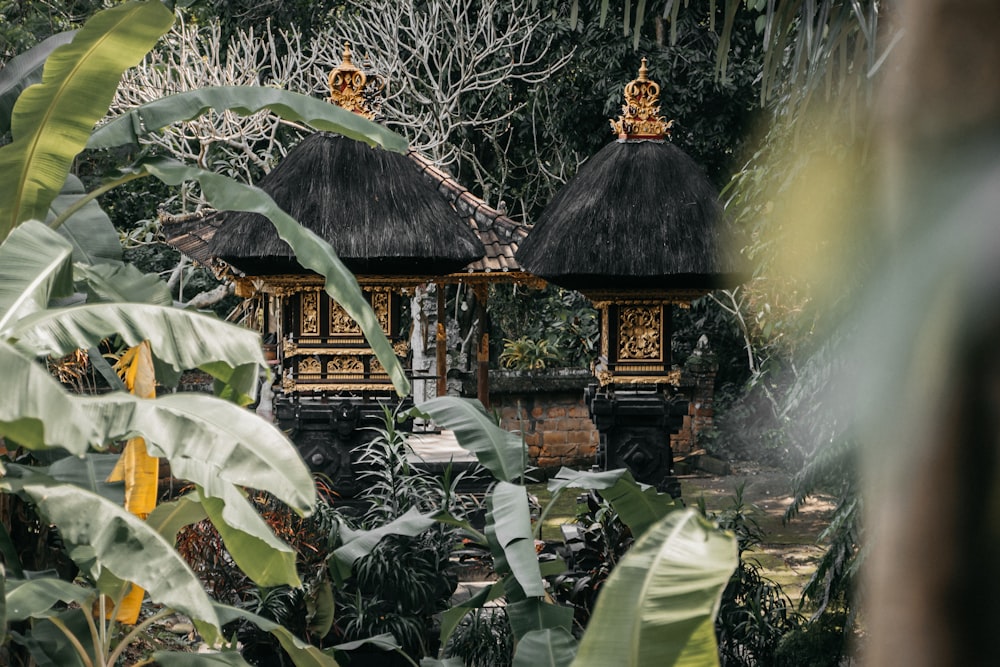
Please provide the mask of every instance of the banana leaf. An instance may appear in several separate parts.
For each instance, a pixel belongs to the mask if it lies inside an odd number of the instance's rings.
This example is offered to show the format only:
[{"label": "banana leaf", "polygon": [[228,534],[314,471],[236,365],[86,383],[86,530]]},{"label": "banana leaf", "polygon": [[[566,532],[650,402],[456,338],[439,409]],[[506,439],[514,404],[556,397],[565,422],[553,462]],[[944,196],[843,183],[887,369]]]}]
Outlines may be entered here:
[{"label": "banana leaf", "polygon": [[30,86],[41,82],[44,63],[53,50],[72,41],[76,31],[67,31],[50,36],[33,47],[9,60],[0,71],[0,136],[10,130],[11,118],[16,100],[24,90]]},{"label": "banana leaf", "polygon": [[178,532],[183,528],[206,519],[208,515],[200,501],[200,496],[196,493],[189,493],[173,501],[159,504],[149,515],[146,519],[146,523],[164,538],[169,543],[175,546]]},{"label": "banana leaf", "polygon": [[354,530],[341,523],[340,533],[344,543],[334,551],[334,561],[330,568],[336,568],[336,573],[341,578],[348,577],[355,562],[370,552],[382,538],[388,535],[395,535],[416,536],[436,524],[435,519],[429,515],[422,514],[415,508],[411,508],[406,513],[387,524],[373,530]]},{"label": "banana leaf", "polygon": [[141,163],[141,168],[169,185],[177,185],[190,180],[198,180],[205,198],[218,210],[252,211],[265,216],[271,221],[279,235],[294,251],[297,261],[304,267],[325,277],[325,291],[360,325],[372,349],[390,377],[399,396],[409,395],[410,384],[398,359],[352,273],[345,267],[329,244],[312,232],[299,224],[279,207],[264,191],[254,186],[243,184],[225,176],[167,159],[158,158]]},{"label": "banana leaf", "polygon": [[[88,302],[119,302],[142,303],[164,306],[170,306],[174,303],[169,287],[155,274],[144,274],[132,264],[89,264],[77,263],[74,267],[74,276],[78,288],[86,291]],[[66,229],[64,225],[60,230]]]},{"label": "banana leaf", "polygon": [[506,586],[509,600],[514,601],[528,597],[541,597],[546,594],[539,567],[530,520],[530,512],[525,488],[505,482],[498,482],[487,499],[487,523],[485,531],[494,559],[494,567],[499,574],[511,573],[520,591],[510,583]]},{"label": "banana leaf", "polygon": [[204,653],[156,651],[152,656],[154,663],[160,667],[251,667],[238,652]]},{"label": "banana leaf", "polygon": [[[553,629],[534,630],[525,635],[518,643],[516,647],[512,667],[568,667],[572,662],[577,649],[577,641],[566,628],[558,627]],[[607,665],[618,665],[623,664],[618,662],[611,662]],[[658,665],[661,663],[648,663]]]},{"label": "banana leaf", "polygon": [[574,667],[662,665],[666,666],[700,667],[719,664],[714,622],[722,592],[738,562],[735,537],[713,527],[692,508],[669,514],[641,537],[613,571],[604,586],[573,663]]},{"label": "banana leaf", "polygon": [[561,628],[569,632],[572,628],[574,609],[549,603],[537,598],[527,598],[522,600],[509,603],[506,608],[515,640],[519,641],[531,632],[549,629]]},{"label": "banana leaf", "polygon": [[302,585],[296,570],[296,553],[290,546],[278,538],[240,491],[231,485],[217,481],[211,494],[205,493],[202,488],[197,488],[202,495],[201,503],[237,566],[260,587],[273,587],[285,585],[298,589]]},{"label": "banana leaf", "polygon": [[[73,261],[94,264],[120,264],[123,256],[121,242],[117,231],[110,219],[95,199],[90,199],[59,226],[56,230],[73,245]],[[74,174],[68,174],[61,190],[51,203],[46,222],[50,222],[79,202],[86,194],[83,184]]]},{"label": "banana leaf", "polygon": [[611,504],[621,519],[631,530],[634,536],[638,537],[669,513],[683,508],[683,503],[667,494],[659,493],[654,487],[636,482],[629,471],[622,469],[597,473],[582,471],[576,471],[563,467],[548,483],[549,490],[555,495],[567,487],[597,490],[600,495]]},{"label": "banana leaf", "polygon": [[[37,312],[9,325],[4,336],[16,340],[15,345],[27,355],[62,357],[77,349],[85,349],[98,345],[104,338],[117,334],[130,347],[149,339],[154,359],[158,382],[169,387],[176,383],[182,371],[199,368],[226,382],[240,376],[239,367],[250,363],[265,368],[259,334],[202,313],[149,304],[95,303]],[[245,379],[239,389],[244,394],[255,397],[257,389],[256,380]]]},{"label": "banana leaf", "polygon": [[61,46],[50,54],[45,64],[42,83],[28,88],[17,99],[11,119],[12,143],[0,148],[0,182],[4,183],[5,195],[0,200],[0,238],[5,238],[13,227],[27,219],[44,219],[51,203],[62,187],[75,157],[85,146],[96,123],[106,114],[124,71],[138,63],[173,23],[173,14],[161,2],[151,0],[144,2],[128,2],[98,13],[79,30],[71,43]]},{"label": "banana leaf", "polygon": [[257,86],[221,86],[203,88],[167,96],[139,106],[113,119],[95,131],[87,144],[87,148],[108,148],[126,144],[138,145],[140,138],[174,123],[193,120],[211,110],[218,112],[228,111],[241,115],[248,115],[267,109],[286,120],[305,124],[315,129],[329,131],[395,152],[404,153],[407,149],[407,142],[405,138],[364,117],[317,98],[277,88]]},{"label": "banana leaf", "polygon": [[60,235],[36,221],[29,221],[13,231],[0,246],[0,340],[6,337],[6,331],[17,321],[27,315],[45,309],[53,298],[69,296],[73,291],[71,256],[72,248]]},{"label": "banana leaf", "polygon": [[42,618],[57,614],[59,611],[52,608],[59,602],[73,602],[84,606],[96,599],[97,591],[53,577],[44,577],[28,580],[6,579],[6,590],[7,619],[11,621],[21,621],[30,618]]},{"label": "banana leaf", "polygon": [[442,396],[430,400],[407,412],[407,416],[430,418],[436,423],[453,431],[460,446],[476,455],[480,463],[485,467],[500,481],[511,482],[521,477],[524,471],[524,456],[520,437],[500,427],[487,413],[479,400]]},{"label": "banana leaf", "polygon": [[90,573],[96,578],[104,568],[119,579],[133,582],[148,591],[153,600],[176,610],[219,632],[220,625],[214,609],[198,578],[168,542],[144,521],[97,495],[76,487],[37,475],[30,480],[6,480],[12,490],[27,495],[46,519],[56,525],[70,557],[79,563],[89,564],[91,558],[96,559],[98,571]]},{"label": "banana leaf", "polygon": [[309,644],[296,637],[286,628],[270,620],[244,610],[229,606],[215,603],[214,608],[222,624],[227,624],[233,621],[242,619],[250,622],[262,630],[271,634],[277,639],[296,667],[338,667],[337,661],[316,647]]}]

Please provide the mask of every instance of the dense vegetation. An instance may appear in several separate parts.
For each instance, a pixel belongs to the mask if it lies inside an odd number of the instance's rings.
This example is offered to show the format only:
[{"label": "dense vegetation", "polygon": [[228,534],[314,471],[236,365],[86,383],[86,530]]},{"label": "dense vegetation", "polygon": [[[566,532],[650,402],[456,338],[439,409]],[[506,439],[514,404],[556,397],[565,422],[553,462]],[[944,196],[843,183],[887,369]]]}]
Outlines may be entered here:
[{"label": "dense vegetation", "polygon": [[[526,69],[494,82],[491,91],[463,90],[456,116],[478,114],[477,121],[422,135],[414,126],[421,90],[403,87],[385,123],[443,155],[456,175],[488,201],[529,222],[580,163],[608,140],[606,118],[617,114],[621,85],[633,77],[642,55],[664,85],[663,112],[677,121],[672,139],[699,161],[724,192],[730,216],[748,237],[745,253],[755,267],[754,280],[741,289],[711,296],[683,315],[675,343],[681,354],[706,332],[724,369],[718,430],[708,445],[722,455],[763,457],[802,468],[795,506],[819,489],[837,494],[840,504],[830,535],[831,548],[808,592],[817,627],[833,627],[846,639],[854,621],[854,580],[861,541],[855,438],[838,415],[825,411],[821,392],[844,358],[841,347],[852,333],[844,323],[879,245],[869,234],[826,234],[846,220],[867,221],[871,182],[864,150],[871,135],[866,110],[890,37],[879,23],[879,3],[714,2],[711,10],[675,2],[614,3],[541,1],[522,5],[533,33],[522,54]],[[37,253],[38,244],[59,249],[50,269],[26,263],[4,265],[26,289],[38,275],[48,276],[45,290],[3,298],[0,339],[18,348],[3,358],[21,373],[35,372],[23,360],[92,348],[121,327],[140,327],[115,311],[99,326],[47,348],[23,333],[38,324],[50,299],[81,291],[90,294],[87,304],[151,298],[164,308],[202,280],[156,246],[156,207],[173,196],[180,181],[199,181],[195,196],[224,203],[228,193],[245,193],[234,180],[218,185],[206,166],[230,174],[260,174],[299,131],[286,122],[247,167],[236,167],[219,142],[194,151],[206,160],[182,166],[162,160],[172,154],[167,144],[148,149],[161,159],[148,160],[132,146],[80,153],[90,136],[77,136],[77,146],[55,147],[62,175],[72,167],[83,181],[76,196],[105,182],[110,169],[129,165],[99,201],[128,246],[126,259],[139,259],[143,269],[177,277],[167,295],[159,285],[142,295],[106,294],[116,278],[80,266],[120,260],[106,243],[68,249],[33,226],[14,227],[30,217],[70,227],[75,219],[103,227],[90,240],[118,238],[95,210],[48,209],[64,183],[50,174],[34,208],[4,207],[0,229],[14,255]],[[587,364],[595,332],[593,315],[575,295],[550,291],[527,309],[523,295],[495,294],[492,340],[513,342],[496,357],[515,365]],[[314,58],[312,38],[351,30],[367,3],[220,3],[194,1],[186,10],[189,29],[219,27],[218,45],[237,43],[243,24],[299,31],[302,40],[275,40],[275,55]],[[57,31],[78,26],[102,3],[0,2],[0,49],[5,61]],[[216,358],[175,354],[153,346],[153,365],[162,384],[182,367],[207,366],[220,375],[224,395],[238,399],[250,389],[238,369],[257,360],[247,351],[222,350]],[[24,155],[25,114],[10,124],[18,78],[39,76],[38,64],[24,61],[25,71],[4,70],[0,94],[6,155]],[[40,449],[67,443],[44,439],[33,424],[65,421],[45,412],[27,417],[12,410],[1,419],[9,442]],[[141,424],[116,422],[118,430],[80,436],[78,453],[139,432],[161,450],[169,436],[147,433]],[[198,503],[225,530],[226,524],[205,481],[183,507]],[[789,193],[822,178],[828,202],[801,201]],[[350,281],[331,258],[323,257],[323,271],[338,296]],[[169,602],[209,625],[223,619],[219,611]],[[40,505],[41,487],[27,480],[5,484]],[[456,18],[492,11],[503,26],[503,8],[483,0]],[[61,587],[56,598],[88,603],[106,598]],[[141,327],[115,349],[122,354],[153,335]],[[424,57],[432,61],[450,48],[448,42],[427,42]],[[49,386],[29,407],[38,411],[61,390]],[[247,525],[238,526],[282,554],[289,553]],[[141,581],[145,575],[106,568],[123,580]],[[93,74],[113,89],[118,77],[109,72]],[[69,252],[77,263],[75,281],[67,281]],[[856,210],[834,207],[849,191]],[[163,582],[142,582],[152,595],[163,593]],[[52,523],[61,524],[59,508],[44,507]],[[817,219],[816,210],[837,210],[839,218]],[[376,45],[362,43],[360,31],[353,38],[377,59]],[[94,590],[111,590],[92,570]],[[171,313],[163,326],[172,329],[183,316]],[[262,70],[253,84],[269,84],[271,74]],[[418,14],[435,2],[408,3]],[[276,629],[277,640],[287,649],[293,642]],[[293,499],[291,507],[307,510],[308,500]],[[135,51],[137,61],[159,34]],[[190,190],[167,205],[182,207]],[[199,321],[182,325],[205,335]],[[523,317],[528,311],[546,314],[546,320]],[[95,103],[90,124],[104,114]],[[121,409],[117,398],[101,414]],[[461,74],[464,62],[449,65]]]}]

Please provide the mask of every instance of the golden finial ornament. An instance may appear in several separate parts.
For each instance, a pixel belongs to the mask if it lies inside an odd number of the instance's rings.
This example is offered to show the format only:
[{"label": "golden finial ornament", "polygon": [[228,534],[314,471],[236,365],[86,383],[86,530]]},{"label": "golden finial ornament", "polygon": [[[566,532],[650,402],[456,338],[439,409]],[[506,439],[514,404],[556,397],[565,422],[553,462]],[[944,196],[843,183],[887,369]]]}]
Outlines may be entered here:
[{"label": "golden finial ornament", "polygon": [[663,140],[670,131],[673,121],[666,121],[660,114],[659,100],[660,86],[648,78],[647,59],[642,58],[638,77],[627,84],[624,89],[625,102],[622,107],[622,115],[616,120],[610,120],[612,129],[621,140]]},{"label": "golden finial ornament", "polygon": [[384,79],[377,75],[368,75],[354,64],[349,42],[345,42],[342,60],[339,66],[331,71],[329,77],[330,96],[329,101],[347,110],[371,119],[376,116],[381,106],[381,100],[377,97],[384,87]]}]

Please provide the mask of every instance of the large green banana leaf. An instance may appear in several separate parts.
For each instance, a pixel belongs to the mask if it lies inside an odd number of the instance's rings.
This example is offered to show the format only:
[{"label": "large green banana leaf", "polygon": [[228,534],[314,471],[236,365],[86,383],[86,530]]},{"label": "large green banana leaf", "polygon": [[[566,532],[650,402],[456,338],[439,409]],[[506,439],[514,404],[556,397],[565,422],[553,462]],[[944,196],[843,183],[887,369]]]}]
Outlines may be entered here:
[{"label": "large green banana leaf", "polygon": [[353,275],[342,263],[329,243],[301,225],[276,205],[267,193],[257,187],[240,183],[225,176],[167,159],[159,158],[142,163],[140,167],[168,185],[177,185],[190,180],[198,181],[206,198],[218,210],[248,211],[258,213],[268,218],[274,226],[278,234],[294,251],[297,261],[304,267],[325,277],[325,291],[360,325],[372,349],[389,375],[398,394],[404,396],[410,393],[410,383],[379,323]]},{"label": "large green banana leaf", "polygon": [[[37,312],[9,325],[2,334],[27,355],[60,357],[77,349],[87,349],[98,345],[103,339],[116,334],[128,345],[134,346],[148,339],[153,354],[158,382],[167,386],[174,384],[183,370],[199,368],[226,382],[239,375],[238,367],[249,364],[265,367],[259,334],[202,313],[149,304],[95,303]],[[239,390],[253,397],[256,391],[256,377],[245,378]]]},{"label": "large green banana leaf", "polygon": [[88,302],[121,302],[142,303],[165,306],[170,306],[174,303],[169,287],[155,274],[144,274],[132,264],[85,264],[79,263],[74,265],[74,277],[78,288],[86,292]]},{"label": "large green banana leaf", "polygon": [[444,396],[432,399],[409,411],[408,415],[430,418],[436,423],[453,431],[460,446],[476,455],[480,463],[500,481],[513,482],[522,476],[524,471],[524,452],[520,437],[500,427],[486,411],[478,400]]},{"label": "large green banana leaf", "polygon": [[[37,475],[30,480],[4,480],[4,486],[29,496],[45,519],[56,525],[70,556],[80,563],[88,563],[95,558],[98,568],[107,570],[119,579],[133,582],[149,592],[152,599],[218,630],[219,622],[215,611],[197,576],[167,541],[143,521],[122,508],[93,493]],[[91,572],[96,578],[100,572]]]},{"label": "large green banana leaf", "polygon": [[239,568],[260,587],[271,587],[285,585],[295,588],[301,587],[295,564],[296,553],[292,548],[278,538],[240,491],[231,485],[216,480],[210,493],[205,493],[202,487],[198,489],[202,496],[201,503],[222,538],[227,550]]},{"label": "large green banana leaf", "polygon": [[[572,662],[577,649],[577,641],[568,630],[562,627],[557,627],[531,631],[518,642],[513,660],[512,667],[568,667]],[[618,666],[623,663],[611,662],[606,664]],[[661,663],[650,663],[650,665],[658,665]]]},{"label": "large green banana leaf", "polygon": [[250,486],[268,491],[299,512],[310,512],[315,502],[315,489],[310,475],[293,446],[279,430],[254,414],[226,401],[202,394],[173,394],[151,400],[138,398],[123,392],[94,397],[70,395],[39,365],[0,340],[0,375],[13,386],[24,387],[26,391],[11,392],[0,404],[0,434],[23,446],[34,449],[61,447],[76,455],[83,455],[92,447],[103,448],[108,442],[136,435],[146,438],[152,451],[167,458],[194,481],[205,484],[212,476],[231,485]]},{"label": "large green banana leaf", "polygon": [[70,295],[74,292],[71,261],[72,248],[61,236],[38,221],[29,221],[14,231],[0,246],[0,339],[5,339],[8,328],[24,316],[45,309],[51,299]]},{"label": "large green banana leaf", "polygon": [[382,538],[388,535],[397,535],[416,536],[435,524],[435,519],[431,515],[422,514],[415,508],[411,508],[406,513],[387,524],[371,530],[354,530],[343,524],[339,527],[343,544],[334,551],[335,561],[330,565],[342,579],[349,576],[351,569],[356,561],[370,552]]},{"label": "large green banana leaf", "polygon": [[44,577],[28,580],[7,579],[6,584],[6,602],[8,620],[15,621],[46,617],[57,613],[53,608],[58,602],[73,602],[83,605],[93,601],[97,596],[97,591],[53,577]]},{"label": "large green banana leaf", "polygon": [[213,109],[218,112],[228,111],[243,115],[249,115],[267,108],[283,119],[303,123],[318,130],[336,132],[350,138],[402,153],[407,150],[407,142],[405,138],[364,117],[317,98],[272,87],[246,86],[221,86],[204,88],[168,96],[139,106],[115,118],[95,131],[88,143],[88,148],[106,148],[127,144],[137,144],[140,137],[157,131],[173,123],[194,119]]},{"label": "large green banana leaf", "polygon": [[149,515],[146,519],[146,523],[160,534],[169,544],[176,544],[177,534],[182,528],[199,522],[207,518],[207,514],[200,501],[200,497],[196,492],[187,494],[173,501],[159,504]]},{"label": "large green banana leaf", "polygon": [[636,482],[629,471],[622,469],[600,472],[577,471],[563,467],[548,483],[548,489],[554,496],[567,488],[576,488],[597,490],[600,495],[611,504],[621,519],[631,530],[633,535],[638,537],[670,512],[684,507],[682,502],[673,498],[668,494],[657,492],[654,487]]},{"label": "large green banana leaf", "polygon": [[[63,222],[57,229],[73,246],[74,261],[95,264],[110,263],[117,264],[122,261],[123,254],[119,235],[109,217],[103,210],[95,199],[90,199]],[[86,195],[85,188],[79,178],[72,174],[68,174],[65,183],[57,196],[52,201],[46,222],[51,223],[57,217],[77,205]]]},{"label": "large green banana leaf", "polygon": [[214,607],[220,621],[224,624],[240,619],[249,621],[262,630],[271,634],[276,638],[287,653],[296,667],[338,667],[337,661],[316,647],[309,644],[296,637],[286,628],[270,620],[241,609],[216,603]]},{"label": "large green banana leaf", "polygon": [[509,603],[506,608],[511,627],[515,640],[519,641],[531,632],[548,629],[561,628],[569,632],[572,628],[574,613],[573,608],[556,605],[546,602],[539,598],[528,598]]},{"label": "large green banana leaf", "polygon": [[62,187],[75,157],[85,146],[96,123],[106,114],[123,72],[138,63],[173,23],[173,14],[158,0],[149,0],[144,2],[128,2],[98,13],[85,24],[70,43],[55,50],[46,61],[42,83],[30,87],[18,97],[11,119],[12,143],[0,148],[0,180],[4,185],[4,196],[0,198],[0,238],[5,238],[15,225],[29,219],[44,219],[51,203]]},{"label": "large green banana leaf", "polygon": [[693,509],[670,513],[642,536],[615,569],[604,586],[574,662],[574,667],[638,667],[646,665],[696,667],[718,666],[718,652],[714,630],[714,621],[722,592],[738,562],[735,537],[714,528]]},{"label": "large green banana leaf", "polygon": [[520,588],[519,592],[512,583],[506,586],[509,600],[513,601],[527,597],[541,597],[546,595],[535,548],[526,488],[500,481],[487,498],[487,523],[485,531],[494,559],[494,567],[498,574],[511,573]]},{"label": "large green banana leaf", "polygon": [[13,442],[32,449],[63,447],[74,454],[82,455],[92,446],[101,447],[105,445],[104,436],[89,414],[87,398],[68,394],[44,368],[0,339],[0,377],[11,387],[17,387],[18,391],[7,391],[0,403],[0,437],[7,437]]},{"label": "large green banana leaf", "polygon": [[251,667],[238,652],[230,651],[219,653],[202,653],[155,651],[152,656],[154,663],[159,667]]},{"label": "large green banana leaf", "polygon": [[33,84],[41,82],[44,63],[53,50],[72,41],[76,31],[69,31],[52,35],[30,49],[8,61],[0,71],[0,135],[5,134],[10,128],[14,105],[23,90]]}]

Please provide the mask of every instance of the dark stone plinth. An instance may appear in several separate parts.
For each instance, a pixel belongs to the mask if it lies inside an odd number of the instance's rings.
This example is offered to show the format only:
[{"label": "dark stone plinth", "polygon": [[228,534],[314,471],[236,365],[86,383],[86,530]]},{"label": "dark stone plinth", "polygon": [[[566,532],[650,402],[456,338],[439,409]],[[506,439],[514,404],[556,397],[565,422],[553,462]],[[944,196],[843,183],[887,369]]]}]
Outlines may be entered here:
[{"label": "dark stone plinth", "polygon": [[680,497],[680,486],[674,474],[670,436],[681,429],[688,406],[688,398],[673,394],[668,390],[620,390],[592,385],[586,389],[586,400],[592,420],[599,433],[600,440],[597,453],[597,467],[602,470],[627,468],[637,481],[654,486],[661,492],[667,492],[676,497]]}]

